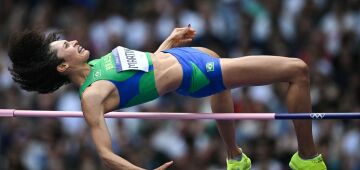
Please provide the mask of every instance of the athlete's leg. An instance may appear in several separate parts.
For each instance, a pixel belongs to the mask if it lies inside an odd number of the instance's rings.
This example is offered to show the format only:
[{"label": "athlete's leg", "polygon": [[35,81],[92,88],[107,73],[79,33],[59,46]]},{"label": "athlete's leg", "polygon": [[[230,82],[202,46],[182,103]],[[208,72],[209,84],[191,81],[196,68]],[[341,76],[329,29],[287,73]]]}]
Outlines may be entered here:
[{"label": "athlete's leg", "polygon": [[[227,156],[230,160],[231,159],[237,156],[241,155],[241,151],[240,151],[238,146],[237,145],[235,135],[235,128],[234,121],[230,120],[222,121],[218,120],[216,121],[219,132],[225,144],[227,151]],[[216,113],[233,113],[234,111],[232,97],[229,89],[225,91],[211,96],[211,107],[213,112]],[[219,58],[219,55],[212,51],[205,48],[197,47],[193,47],[195,48],[214,57]]]},{"label": "athlete's leg", "polygon": [[[273,56],[251,56],[247,57],[244,57],[232,59],[221,59],[221,64],[223,76],[224,84],[227,88],[233,88],[241,86],[261,85],[274,83],[277,82],[288,82],[289,86],[287,96],[287,103],[288,111],[296,113],[297,112],[307,113],[311,112],[311,107],[309,85],[309,74],[307,65],[299,59]],[[298,149],[299,153],[302,158],[310,158],[317,154],[314,143],[312,133],[312,125],[310,120],[293,120],[298,142]]]},{"label": "athlete's leg", "polygon": [[[237,156],[241,155],[241,151],[237,145],[235,135],[235,128],[234,121],[232,120],[217,120],[216,122],[221,136],[226,146],[227,152],[227,157],[228,159],[232,159],[236,157]],[[213,112],[216,113],[232,113],[234,112],[234,108],[232,98],[230,91],[231,90],[227,90],[225,91],[211,96],[211,107]]]}]

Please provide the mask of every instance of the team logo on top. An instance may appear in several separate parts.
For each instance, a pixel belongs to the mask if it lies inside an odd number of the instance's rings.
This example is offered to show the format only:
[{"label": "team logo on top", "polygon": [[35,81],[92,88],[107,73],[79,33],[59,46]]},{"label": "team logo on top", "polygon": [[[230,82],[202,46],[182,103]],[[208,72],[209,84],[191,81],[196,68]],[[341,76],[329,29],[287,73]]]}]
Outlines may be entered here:
[{"label": "team logo on top", "polygon": [[101,75],[101,70],[97,70],[93,75],[93,78],[96,79],[100,77]]},{"label": "team logo on top", "polygon": [[206,68],[207,72],[211,72],[214,71],[214,62],[209,62],[207,63],[206,64]]}]

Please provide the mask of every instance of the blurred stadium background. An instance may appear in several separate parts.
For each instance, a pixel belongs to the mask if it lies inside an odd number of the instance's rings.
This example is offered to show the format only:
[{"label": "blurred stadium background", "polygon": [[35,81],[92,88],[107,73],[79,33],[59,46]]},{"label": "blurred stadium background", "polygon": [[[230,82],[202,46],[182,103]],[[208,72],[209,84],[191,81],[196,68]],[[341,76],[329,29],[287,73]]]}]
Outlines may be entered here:
[{"label": "blurred stadium background", "polygon": [[[174,28],[191,24],[197,31],[197,37],[191,45],[208,47],[225,57],[236,57],[255,54],[263,54],[289,56],[303,59],[309,65],[311,72],[311,91],[313,112],[360,112],[360,79],[359,75],[360,57],[360,2],[356,0],[208,0],[201,1],[179,0],[47,0],[0,0],[0,108],[55,110],[80,110],[77,88],[67,86],[52,94],[40,95],[35,93],[22,91],[12,80],[7,69],[10,65],[7,53],[7,42],[11,32],[35,28],[46,32],[62,30],[66,39],[79,41],[82,46],[90,50],[93,58],[100,57],[119,45],[135,49],[153,52]],[[216,128],[214,121],[164,121],[107,119],[107,123],[111,131],[114,151],[134,164],[151,169],[171,159],[176,163],[169,169],[178,170],[225,169],[225,150]],[[106,169],[99,159],[83,119],[67,118],[60,119],[48,118],[5,118],[0,120],[0,170],[85,170]],[[244,121],[236,121],[238,142],[253,161],[253,170],[275,170],[288,169],[288,162],[291,156],[296,150],[296,139],[290,121]],[[329,120],[327,121],[314,121],[314,135],[319,150],[324,156],[329,170],[360,170],[360,120]],[[267,86],[251,87],[244,87],[233,90],[234,106],[237,112],[287,112],[284,103],[286,84],[276,84]],[[210,112],[207,98],[198,100],[181,97],[176,94],[169,94],[157,100],[125,111]]]}]

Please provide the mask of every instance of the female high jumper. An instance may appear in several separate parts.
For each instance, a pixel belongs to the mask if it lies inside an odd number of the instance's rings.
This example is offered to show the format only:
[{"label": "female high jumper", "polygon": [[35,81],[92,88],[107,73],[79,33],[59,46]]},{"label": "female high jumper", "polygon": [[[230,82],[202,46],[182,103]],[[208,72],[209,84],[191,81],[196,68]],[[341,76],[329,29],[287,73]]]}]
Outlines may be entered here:
[{"label": "female high jumper", "polygon": [[[182,95],[194,97],[202,97],[211,96],[211,107],[213,112],[222,113],[229,113],[234,112],[230,90],[242,86],[264,85],[279,82],[285,82],[289,83],[286,102],[289,113],[311,113],[311,107],[309,86],[309,73],[307,65],[300,59],[275,56],[245,56],[237,58],[221,58],[214,52],[206,48],[194,47],[177,47],[193,40],[196,31],[189,27],[176,28],[154,53],[144,52],[133,50],[119,46],[100,58],[88,62],[90,52],[81,46],[75,41],[60,40],[55,32],[47,36],[37,31],[28,30],[14,35],[10,41],[9,56],[13,64],[9,69],[15,81],[25,90],[46,93],[53,92],[63,85],[70,83],[79,86],[82,110],[98,152],[105,165],[111,169],[142,169],[113,153],[108,129],[103,114],[117,109],[129,107],[150,101],[167,93],[175,91]],[[289,165],[292,169],[301,170],[324,170],[326,166],[321,155],[317,151],[313,140],[311,120],[293,120],[298,143],[298,150],[291,159]],[[234,121],[217,121],[218,128],[227,149],[227,170],[248,170],[251,166],[251,161],[236,144]],[[168,162],[157,168],[159,170],[168,168],[173,162]]]}]

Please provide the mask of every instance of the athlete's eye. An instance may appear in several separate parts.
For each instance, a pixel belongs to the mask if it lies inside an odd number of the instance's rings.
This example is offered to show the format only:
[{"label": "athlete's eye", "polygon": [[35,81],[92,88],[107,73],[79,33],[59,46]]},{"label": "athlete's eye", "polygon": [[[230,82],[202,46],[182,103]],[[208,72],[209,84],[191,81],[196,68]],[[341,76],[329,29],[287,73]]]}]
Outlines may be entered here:
[{"label": "athlete's eye", "polygon": [[64,42],[64,47],[65,49],[69,47],[69,44],[66,42]]}]

